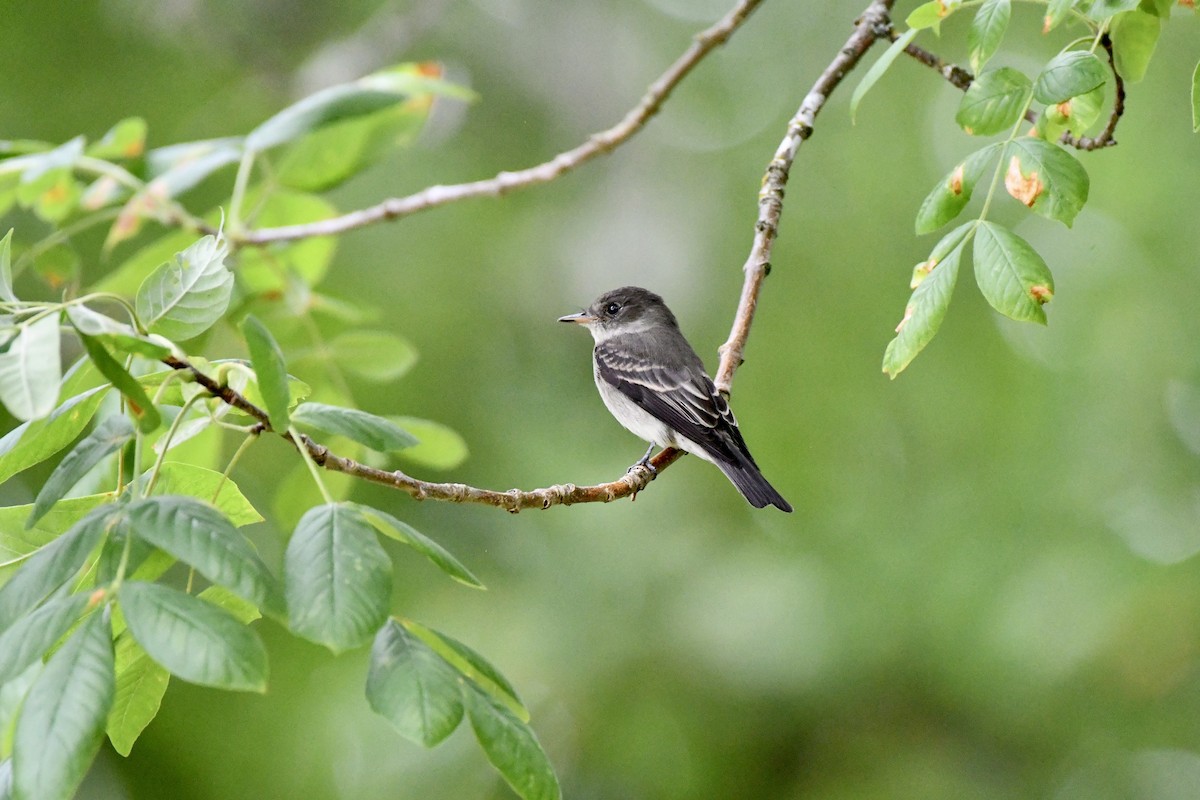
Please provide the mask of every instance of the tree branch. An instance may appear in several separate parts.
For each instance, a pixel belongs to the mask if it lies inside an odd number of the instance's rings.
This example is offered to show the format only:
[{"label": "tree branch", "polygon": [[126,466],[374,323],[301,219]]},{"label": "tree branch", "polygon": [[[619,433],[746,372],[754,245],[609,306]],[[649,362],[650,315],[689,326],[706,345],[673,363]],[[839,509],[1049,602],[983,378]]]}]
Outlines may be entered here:
[{"label": "tree branch", "polygon": [[[620,124],[546,163],[519,173],[503,173],[492,180],[447,187],[433,187],[409,198],[387,201],[375,207],[321,222],[257,231],[242,243],[258,244],[335,233],[469,197],[495,194],[544,182],[627,140],[654,114],[674,86],[708,52],[727,38],[761,0],[743,0],[721,21],[700,35],[690,49],[653,85],[641,103]],[[854,32],[805,97],[766,170],[759,198],[759,213],[750,255],[744,267],[745,279],[729,341],[720,347],[721,361],[716,380],[717,387],[728,395],[734,373],[740,364],[763,282],[770,269],[769,259],[782,211],[785,187],[800,144],[812,135],[815,118],[831,95],[875,41],[890,31],[889,12],[895,0],[873,0],[857,21]],[[324,468],[395,488],[417,499],[481,503],[516,513],[524,509],[616,500],[641,492],[655,476],[685,453],[669,447],[658,453],[650,462],[652,469],[636,467],[616,481],[584,487],[564,483],[534,490],[490,490],[459,483],[426,482],[399,471],[384,471],[338,455],[302,433],[297,439],[286,432],[277,432]],[[261,432],[272,431],[267,413],[238,392],[212,379],[183,358],[169,357],[162,361],[176,370],[187,370],[210,394],[255,419]]]},{"label": "tree branch", "polygon": [[674,89],[708,54],[726,41],[742,24],[763,0],[739,0],[736,6],[714,25],[696,35],[691,45],[649,88],[639,103],[614,126],[592,135],[580,145],[536,166],[513,172],[502,172],[489,179],[454,185],[435,185],[405,197],[387,199],[376,205],[317,222],[260,229],[230,239],[237,246],[262,246],[272,243],[341,233],[380,222],[397,219],[440,206],[476,197],[500,197],[512,191],[549,182],[602,154],[609,153],[638,133],[659,110]]},{"label": "tree branch", "polygon": [[759,209],[751,251],[743,269],[745,276],[741,295],[729,338],[719,349],[721,360],[714,382],[721,392],[728,395],[735,371],[743,361],[745,343],[751,327],[763,281],[770,271],[770,257],[782,212],[785,189],[791,168],[800,145],[812,135],[815,118],[827,102],[829,96],[857,64],[873,43],[891,29],[889,13],[895,0],[873,0],[856,22],[856,28],[838,54],[816,81],[787,127],[787,131],[765,173],[758,201]]}]

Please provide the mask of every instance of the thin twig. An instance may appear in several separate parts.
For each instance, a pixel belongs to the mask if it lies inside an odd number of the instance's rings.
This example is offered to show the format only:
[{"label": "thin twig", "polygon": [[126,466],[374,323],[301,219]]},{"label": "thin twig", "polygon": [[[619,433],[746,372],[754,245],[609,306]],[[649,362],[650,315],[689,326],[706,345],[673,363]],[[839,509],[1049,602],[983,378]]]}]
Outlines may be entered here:
[{"label": "thin twig", "polygon": [[1080,150],[1090,151],[1118,144],[1114,137],[1117,125],[1124,112],[1125,94],[1124,81],[1116,68],[1113,45],[1110,35],[1106,32],[1099,39],[1107,54],[1111,71],[1114,78],[1115,94],[1113,106],[1108,123],[1097,137],[1074,137],[1070,131],[1064,132],[1060,139],[1061,143],[1070,145]]},{"label": "thin twig", "polygon": [[782,212],[785,189],[798,148],[812,134],[815,118],[827,102],[829,96],[857,64],[873,43],[891,27],[888,14],[895,0],[873,0],[857,21],[854,32],[815,83],[788,124],[787,131],[765,173],[758,200],[759,210],[752,247],[743,269],[745,274],[742,292],[729,338],[719,349],[721,360],[714,382],[721,392],[729,394],[734,372],[742,362],[746,340],[752,323],[763,281],[770,271],[770,257]]},{"label": "thin twig", "polygon": [[169,366],[188,373],[213,396],[255,419],[261,432],[277,432],[316,464],[330,471],[339,472],[400,490],[419,500],[430,499],[453,502],[471,502],[489,505],[515,513],[529,508],[547,509],[553,506],[595,502],[609,502],[636,494],[645,488],[654,477],[655,472],[664,469],[684,454],[681,450],[667,449],[657,454],[650,463],[654,471],[639,466],[614,482],[590,486],[565,484],[530,490],[513,489],[506,491],[483,489],[459,483],[442,483],[423,481],[399,471],[388,471],[368,466],[336,454],[303,433],[295,437],[288,433],[272,431],[267,413],[229,386],[221,384],[184,359],[170,356],[162,360]]},{"label": "thin twig", "polygon": [[696,35],[691,45],[648,89],[641,101],[614,126],[592,135],[580,145],[536,166],[513,172],[502,172],[489,179],[454,185],[435,185],[405,197],[387,199],[376,205],[317,222],[267,228],[229,236],[236,246],[253,246],[340,233],[384,221],[396,219],[458,201],[479,197],[498,197],[513,191],[549,182],[598,156],[612,151],[636,134],[659,110],[676,86],[714,49],[725,42],[763,0],[739,0],[736,6],[714,25]]}]

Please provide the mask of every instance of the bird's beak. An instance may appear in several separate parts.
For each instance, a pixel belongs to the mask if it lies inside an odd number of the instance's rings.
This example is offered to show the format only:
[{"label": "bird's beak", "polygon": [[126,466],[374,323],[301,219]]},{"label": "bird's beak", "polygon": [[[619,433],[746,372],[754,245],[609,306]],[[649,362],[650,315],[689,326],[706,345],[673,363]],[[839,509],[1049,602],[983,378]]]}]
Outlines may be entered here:
[{"label": "bird's beak", "polygon": [[558,319],[559,322],[575,323],[584,325],[596,322],[598,318],[585,311],[581,311],[577,313],[564,316]]}]

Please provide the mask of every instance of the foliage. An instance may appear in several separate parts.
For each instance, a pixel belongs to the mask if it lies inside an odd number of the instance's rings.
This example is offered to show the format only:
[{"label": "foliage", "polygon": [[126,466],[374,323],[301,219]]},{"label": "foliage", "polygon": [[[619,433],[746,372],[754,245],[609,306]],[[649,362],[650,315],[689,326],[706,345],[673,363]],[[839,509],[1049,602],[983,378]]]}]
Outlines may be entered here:
[{"label": "foliage", "polygon": [[[380,383],[399,379],[417,359],[411,345],[387,332],[350,328],[327,342],[317,336],[277,340],[271,329],[337,303],[316,293],[333,251],[318,239],[275,248],[270,254],[232,250],[227,233],[187,234],[210,225],[183,208],[177,197],[236,162],[225,226],[234,233],[264,219],[291,222],[332,212],[317,194],[348,179],[418,132],[435,96],[466,97],[463,91],[441,81],[434,64],[404,65],[317,93],[278,113],[244,137],[174,145],[143,153],[146,125],[127,119],[90,147],[81,137],[59,147],[38,146],[0,163],[0,174],[19,177],[8,191],[19,204],[59,229],[46,242],[112,220],[104,248],[113,250],[152,219],[180,228],[148,243],[105,278],[99,291],[79,291],[77,272],[45,281],[68,289],[60,302],[21,300],[13,284],[45,254],[47,243],[33,245],[13,264],[12,231],[0,243],[0,299],[3,303],[0,399],[20,424],[1,443],[5,476],[63,454],[31,506],[14,507],[2,545],[15,553],[0,587],[0,684],[33,672],[5,763],[16,798],[70,798],[104,735],[125,755],[156,714],[171,677],[225,690],[263,692],[268,680],[267,654],[252,623],[263,615],[336,652],[376,642],[367,686],[368,702],[410,739],[431,747],[453,730],[466,707],[486,756],[523,797],[558,797],[557,781],[508,682],[481,655],[430,629],[390,618],[392,563],[377,539],[381,534],[413,547],[460,584],[484,588],[467,567],[435,541],[381,510],[337,500],[317,469],[311,475],[326,502],[303,514],[288,544],[282,580],[271,573],[240,526],[263,519],[237,488],[236,463],[246,447],[269,431],[299,437],[294,424],[381,454],[424,445],[424,463],[453,465],[463,457],[461,438],[433,422],[411,418],[413,430],[433,437],[425,443],[396,422],[349,406],[340,370]],[[242,439],[221,473],[167,457],[184,441],[210,439],[215,452],[227,438]],[[248,358],[211,362],[199,357],[221,326],[239,332]],[[201,373],[266,409],[267,423],[214,398],[197,380]],[[408,716],[415,701],[423,711],[457,707],[458,718],[442,720],[436,736],[414,730]],[[59,355],[66,337],[78,340],[83,355],[64,375]],[[304,384],[287,374],[289,353],[316,376]],[[108,484],[104,494],[65,499],[79,487]],[[314,391],[339,400],[337,404],[307,400]]]}]

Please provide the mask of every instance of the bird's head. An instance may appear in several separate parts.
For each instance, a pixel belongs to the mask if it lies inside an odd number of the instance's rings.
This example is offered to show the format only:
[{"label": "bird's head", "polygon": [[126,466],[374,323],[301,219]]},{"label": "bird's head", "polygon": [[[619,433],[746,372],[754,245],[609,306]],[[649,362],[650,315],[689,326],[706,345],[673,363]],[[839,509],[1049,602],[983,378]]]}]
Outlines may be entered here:
[{"label": "bird's head", "polygon": [[673,328],[678,327],[675,317],[659,295],[639,287],[624,287],[604,293],[586,309],[578,313],[560,317],[559,321],[579,324],[588,328],[598,343],[617,334],[639,333],[653,327],[663,325]]}]

